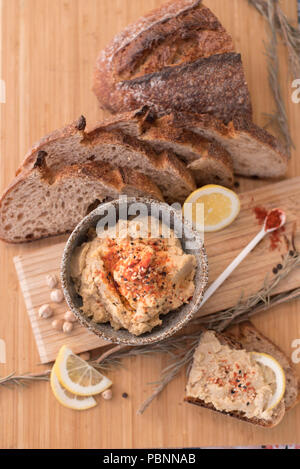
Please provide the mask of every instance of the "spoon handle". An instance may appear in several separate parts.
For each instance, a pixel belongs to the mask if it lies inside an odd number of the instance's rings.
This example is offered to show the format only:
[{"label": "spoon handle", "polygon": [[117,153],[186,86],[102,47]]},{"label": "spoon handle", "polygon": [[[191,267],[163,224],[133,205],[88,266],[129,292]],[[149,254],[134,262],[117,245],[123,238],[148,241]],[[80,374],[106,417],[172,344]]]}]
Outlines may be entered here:
[{"label": "spoon handle", "polygon": [[206,291],[201,302],[202,307],[211,296],[222,284],[229,276],[235,269],[254,248],[264,237],[266,234],[266,230],[265,232],[264,227],[250,242],[222,273],[209,287]]}]

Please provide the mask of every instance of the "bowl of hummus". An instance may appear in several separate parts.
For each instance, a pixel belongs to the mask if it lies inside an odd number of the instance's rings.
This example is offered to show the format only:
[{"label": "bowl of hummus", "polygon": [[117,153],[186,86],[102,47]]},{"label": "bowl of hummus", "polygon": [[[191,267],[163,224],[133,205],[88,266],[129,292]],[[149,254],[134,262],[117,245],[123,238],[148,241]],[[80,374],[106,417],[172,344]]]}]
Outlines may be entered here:
[{"label": "bowl of hummus", "polygon": [[149,200],[124,197],[101,205],[83,219],[72,233],[67,243],[63,254],[61,270],[62,285],[67,303],[82,325],[100,337],[113,342],[131,345],[140,345],[152,343],[168,338],[184,326],[199,310],[208,278],[207,258],[201,237],[182,216],[180,211],[166,204]]}]

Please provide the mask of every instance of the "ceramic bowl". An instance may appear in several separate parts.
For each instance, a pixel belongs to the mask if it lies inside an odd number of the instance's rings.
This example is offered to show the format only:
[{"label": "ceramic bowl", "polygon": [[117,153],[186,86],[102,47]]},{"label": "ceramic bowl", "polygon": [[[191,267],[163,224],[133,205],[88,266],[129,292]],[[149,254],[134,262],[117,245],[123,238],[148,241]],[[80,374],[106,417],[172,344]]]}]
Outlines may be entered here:
[{"label": "ceramic bowl", "polygon": [[[101,205],[89,214],[79,223],[70,236],[64,250],[61,267],[61,281],[66,300],[70,308],[83,326],[101,338],[116,343],[136,346],[145,345],[163,340],[175,334],[193,318],[199,309],[208,280],[208,267],[206,254],[200,234],[192,228],[191,224],[183,219],[180,211],[164,203],[142,198],[125,198],[112,201]],[[96,226],[105,213],[112,208],[116,210],[117,218],[132,205],[140,202],[147,206],[148,214],[160,218],[168,215],[170,222],[170,226],[175,232],[182,233],[180,239],[183,250],[187,253],[193,254],[196,258],[195,291],[193,297],[188,304],[184,304],[179,308],[162,316],[162,324],[155,327],[152,331],[136,336],[124,329],[114,330],[109,323],[99,324],[88,318],[81,312],[82,299],[76,292],[70,273],[70,264],[74,249],[82,244],[85,240],[89,229]]]}]

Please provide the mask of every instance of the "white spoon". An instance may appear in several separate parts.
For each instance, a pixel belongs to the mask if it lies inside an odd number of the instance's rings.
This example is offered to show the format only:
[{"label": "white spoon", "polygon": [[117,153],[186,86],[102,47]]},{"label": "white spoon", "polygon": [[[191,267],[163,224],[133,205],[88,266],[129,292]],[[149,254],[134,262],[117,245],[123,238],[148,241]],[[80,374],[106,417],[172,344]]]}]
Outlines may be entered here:
[{"label": "white spoon", "polygon": [[[206,291],[201,302],[202,307],[211,296],[222,284],[236,268],[254,248],[264,237],[267,234],[275,231],[281,228],[285,224],[286,220],[286,213],[279,209],[272,209],[268,214],[264,222],[262,229],[231,263],[225,270],[210,286]],[[281,224],[275,228],[266,229],[267,221],[271,213],[275,211],[275,210],[280,212]]]}]

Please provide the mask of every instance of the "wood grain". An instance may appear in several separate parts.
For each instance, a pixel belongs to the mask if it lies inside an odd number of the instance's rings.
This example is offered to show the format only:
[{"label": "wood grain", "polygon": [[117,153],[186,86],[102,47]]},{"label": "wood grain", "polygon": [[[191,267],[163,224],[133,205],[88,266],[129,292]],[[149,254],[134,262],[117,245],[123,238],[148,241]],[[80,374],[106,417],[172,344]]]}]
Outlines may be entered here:
[{"label": "wood grain", "polygon": [[[6,187],[31,144],[42,135],[71,121],[83,113],[91,124],[102,116],[91,90],[92,71],[97,54],[117,32],[149,10],[162,4],[166,0],[0,0],[0,23],[1,45],[0,78],[6,81],[6,104],[0,104],[1,121],[0,182],[1,191]],[[114,382],[114,399],[84,413],[77,413],[63,408],[55,401],[47,384],[40,383],[22,391],[0,389],[0,411],[2,422],[0,433],[0,448],[107,448],[174,447],[208,445],[243,445],[300,442],[300,408],[291,411],[277,428],[265,431],[183,404],[185,377],[184,372],[176,379],[142,417],[135,416],[138,406],[149,393],[148,382],[155,381],[166,361],[165,357],[126,360],[126,368],[112,371],[110,375]],[[37,248],[55,244],[57,240],[17,247],[0,244],[0,337],[6,341],[8,363],[0,365],[0,376],[15,370],[21,372],[40,370],[38,354],[13,263],[14,256],[32,252]],[[248,5],[247,0],[206,0],[206,4],[216,13],[233,37],[237,48],[242,54],[254,107],[255,122],[265,124],[264,112],[273,112],[274,105],[269,88],[263,42],[266,38],[266,25],[260,15]],[[255,319],[255,324],[290,355],[292,339],[300,337],[299,301],[272,309]],[[296,153],[300,148],[300,119],[299,106],[291,102],[291,79],[287,73],[287,61],[281,46],[281,77],[293,139],[296,147],[289,168],[288,177],[300,176],[300,163]],[[281,0],[282,5],[291,19],[296,21],[296,0]],[[264,186],[265,181],[241,180],[241,191]],[[122,399],[121,395],[124,390],[129,394],[129,399]]]}]

